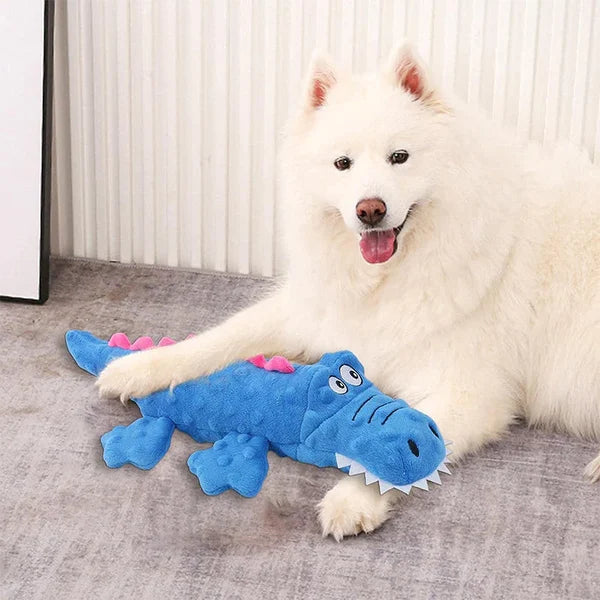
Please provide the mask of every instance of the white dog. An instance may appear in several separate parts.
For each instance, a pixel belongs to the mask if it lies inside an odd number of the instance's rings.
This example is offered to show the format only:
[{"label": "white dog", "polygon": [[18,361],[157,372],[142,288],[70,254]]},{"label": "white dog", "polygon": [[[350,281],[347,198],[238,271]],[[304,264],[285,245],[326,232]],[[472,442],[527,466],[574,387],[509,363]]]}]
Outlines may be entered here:
[{"label": "white dog", "polygon": [[[377,75],[358,77],[340,71],[325,57],[316,55],[312,62],[300,111],[288,124],[282,156],[282,176],[289,266],[286,278],[272,296],[230,318],[227,322],[186,342],[121,358],[108,366],[97,381],[103,396],[139,396],[207,373],[256,353],[281,354],[298,360],[315,361],[325,352],[348,348],[360,357],[370,378],[387,394],[403,398],[434,418],[458,459],[496,438],[520,415],[533,424],[546,424],[587,438],[600,438],[600,173],[574,151],[558,150],[546,157],[501,134],[489,122],[434,90],[424,68],[408,45],[403,45],[392,53],[384,69]],[[337,538],[376,528],[386,520],[394,492],[381,496],[375,486],[366,487],[361,478],[344,478],[319,504],[323,532]],[[600,455],[585,470],[591,480],[600,479]]]}]

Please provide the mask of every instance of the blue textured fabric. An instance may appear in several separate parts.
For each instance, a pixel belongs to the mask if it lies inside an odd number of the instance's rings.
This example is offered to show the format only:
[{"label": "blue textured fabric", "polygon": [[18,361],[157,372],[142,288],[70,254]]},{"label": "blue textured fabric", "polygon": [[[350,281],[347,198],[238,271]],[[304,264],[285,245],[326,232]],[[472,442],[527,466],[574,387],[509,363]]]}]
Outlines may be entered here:
[{"label": "blue textured fabric", "polygon": [[165,417],[156,418],[150,417],[144,417],[137,420],[128,426],[118,426],[101,437],[101,442],[104,449],[104,459],[107,466],[114,468],[121,467],[128,462],[141,469],[148,470],[155,466],[166,453],[169,448],[171,439],[175,426],[172,420]]},{"label": "blue textured fabric", "polygon": [[228,489],[233,489],[243,496],[252,497],[259,493],[268,471],[267,453],[269,449],[269,442],[265,437],[233,432],[216,441],[211,448],[194,452],[188,459],[189,470],[197,476],[205,493],[209,495],[216,495]]},{"label": "blue textured fabric", "polygon": [[[267,453],[271,450],[294,459],[319,466],[338,466],[366,474],[367,483],[378,480],[385,484],[385,488],[408,486],[436,473],[446,457],[445,444],[434,422],[426,415],[410,407],[403,401],[384,395],[365,376],[363,366],[351,352],[344,351],[324,355],[319,362],[311,365],[293,365],[295,371],[288,373],[267,370],[247,361],[234,363],[219,372],[140,398],[133,398],[143,417],[127,427],[119,426],[102,437],[105,463],[112,468],[129,462],[142,469],[152,468],[167,451],[174,428],[181,430],[200,442],[216,442],[211,448],[193,453],[188,460],[189,469],[196,474],[205,493],[215,495],[232,488],[244,496],[252,497],[259,492],[268,470]],[[128,354],[132,351],[110,346],[88,332],[73,330],[65,334],[68,350],[81,368],[96,376],[112,359]]]}]

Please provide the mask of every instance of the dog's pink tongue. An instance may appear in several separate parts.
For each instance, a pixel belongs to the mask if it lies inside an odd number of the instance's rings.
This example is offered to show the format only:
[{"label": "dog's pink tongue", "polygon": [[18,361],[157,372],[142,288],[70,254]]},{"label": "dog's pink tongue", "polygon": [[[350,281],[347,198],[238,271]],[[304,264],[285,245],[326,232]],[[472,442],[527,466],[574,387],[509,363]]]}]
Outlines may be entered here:
[{"label": "dog's pink tongue", "polygon": [[368,231],[361,234],[360,249],[364,259],[369,263],[381,263],[386,261],[393,255],[396,236],[393,229],[382,231]]}]

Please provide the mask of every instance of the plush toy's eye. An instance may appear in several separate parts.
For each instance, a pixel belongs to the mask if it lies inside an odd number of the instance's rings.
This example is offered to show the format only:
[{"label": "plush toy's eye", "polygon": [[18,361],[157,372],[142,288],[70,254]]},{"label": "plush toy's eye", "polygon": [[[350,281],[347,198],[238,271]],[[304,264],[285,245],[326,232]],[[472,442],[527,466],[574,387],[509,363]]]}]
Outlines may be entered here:
[{"label": "plush toy's eye", "polygon": [[345,394],[348,390],[348,389],[345,383],[336,377],[331,376],[328,381],[329,386],[331,390],[338,394]]},{"label": "plush toy's eye", "polygon": [[347,383],[353,386],[359,386],[362,382],[362,378],[351,366],[347,365],[342,365],[340,369],[340,374],[343,380]]}]

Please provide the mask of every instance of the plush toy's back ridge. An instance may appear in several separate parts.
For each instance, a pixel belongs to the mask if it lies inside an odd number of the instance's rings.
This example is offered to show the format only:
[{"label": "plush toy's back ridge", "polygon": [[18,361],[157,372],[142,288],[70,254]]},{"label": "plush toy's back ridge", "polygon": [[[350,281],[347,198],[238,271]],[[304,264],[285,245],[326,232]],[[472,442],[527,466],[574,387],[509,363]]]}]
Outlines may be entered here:
[{"label": "plush toy's back ridge", "polygon": [[262,354],[251,357],[247,360],[256,367],[270,371],[275,371],[283,373],[293,373],[295,370],[294,366],[284,357],[280,356],[275,356],[268,360]]}]

